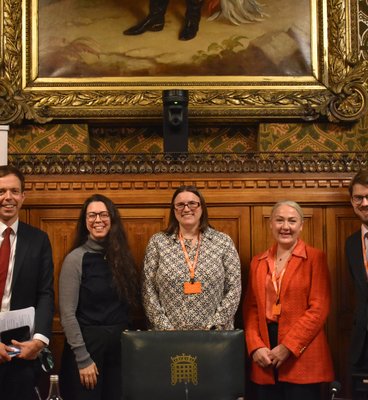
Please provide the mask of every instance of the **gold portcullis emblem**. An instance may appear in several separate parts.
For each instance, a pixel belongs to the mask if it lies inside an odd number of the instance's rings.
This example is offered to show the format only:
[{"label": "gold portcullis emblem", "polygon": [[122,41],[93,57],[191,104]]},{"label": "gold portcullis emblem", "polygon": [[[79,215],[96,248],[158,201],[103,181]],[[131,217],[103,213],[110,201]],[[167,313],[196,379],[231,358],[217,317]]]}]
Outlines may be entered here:
[{"label": "gold portcullis emblem", "polygon": [[190,355],[183,354],[171,357],[171,383],[173,386],[177,384],[182,382],[187,383],[191,383],[194,385],[198,385],[198,379],[197,358]]}]

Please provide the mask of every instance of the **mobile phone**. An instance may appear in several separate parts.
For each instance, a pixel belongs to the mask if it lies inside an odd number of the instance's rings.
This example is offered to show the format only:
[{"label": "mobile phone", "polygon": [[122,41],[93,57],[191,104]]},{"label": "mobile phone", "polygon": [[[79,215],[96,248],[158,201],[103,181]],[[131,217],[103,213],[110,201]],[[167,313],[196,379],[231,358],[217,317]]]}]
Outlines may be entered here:
[{"label": "mobile phone", "polygon": [[0,333],[0,341],[5,344],[10,346],[12,344],[11,340],[16,340],[20,342],[30,340],[30,329],[28,325],[24,326],[23,326],[12,329],[7,330]]},{"label": "mobile phone", "polygon": [[13,357],[19,354],[21,353],[19,352],[21,352],[19,348],[13,346],[9,346],[12,348],[10,349],[12,350],[8,351],[7,352],[10,357]]}]

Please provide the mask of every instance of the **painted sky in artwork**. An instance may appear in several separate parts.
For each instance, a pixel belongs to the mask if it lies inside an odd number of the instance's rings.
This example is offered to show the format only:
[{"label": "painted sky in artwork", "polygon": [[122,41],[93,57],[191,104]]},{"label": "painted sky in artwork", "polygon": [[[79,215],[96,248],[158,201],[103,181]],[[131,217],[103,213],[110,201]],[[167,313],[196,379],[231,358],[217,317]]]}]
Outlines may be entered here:
[{"label": "painted sky in artwork", "polygon": [[202,16],[198,33],[194,39],[187,41],[178,41],[178,35],[182,27],[185,13],[185,0],[171,0],[166,15],[165,28],[159,32],[149,32],[136,36],[123,36],[123,31],[145,18],[148,12],[148,0],[39,0],[38,13],[39,22],[38,43],[40,77],[74,77],[78,78],[99,77],[113,77],[220,76],[311,76],[311,37],[310,24],[311,20],[309,0],[261,0],[263,12],[267,15],[262,21],[235,25],[223,17],[212,20],[208,18],[213,10],[209,10],[217,0],[206,0],[202,12]]}]

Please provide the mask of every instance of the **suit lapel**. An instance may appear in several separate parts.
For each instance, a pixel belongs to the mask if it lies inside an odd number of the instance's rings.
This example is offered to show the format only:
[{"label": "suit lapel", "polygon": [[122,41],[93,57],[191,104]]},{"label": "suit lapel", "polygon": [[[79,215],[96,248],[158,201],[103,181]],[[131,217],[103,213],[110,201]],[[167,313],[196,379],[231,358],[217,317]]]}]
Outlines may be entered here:
[{"label": "suit lapel", "polygon": [[25,264],[24,259],[25,261],[26,256],[29,246],[29,242],[26,237],[26,230],[25,225],[20,222],[19,223],[17,234],[17,239],[15,255],[13,275],[12,284],[12,288],[13,288],[21,269]]},{"label": "suit lapel", "polygon": [[355,233],[354,240],[350,243],[352,244],[351,249],[351,257],[350,259],[352,264],[351,266],[352,270],[352,274],[354,274],[357,285],[364,291],[366,291],[367,283],[367,276],[365,266],[364,264],[363,251],[361,239],[361,230]]},{"label": "suit lapel", "polygon": [[300,267],[302,263],[303,259],[302,257],[293,256],[290,261],[286,268],[284,276],[282,280],[281,287],[280,296],[283,296],[285,293],[285,291],[289,284],[292,278],[296,272]]},{"label": "suit lapel", "polygon": [[292,256],[286,268],[284,276],[282,280],[281,287],[280,296],[283,296],[292,278],[298,269],[301,267],[303,260],[307,258],[306,247],[305,243],[299,239],[297,244],[295,248],[292,253]]},{"label": "suit lapel", "polygon": [[[257,281],[260,288],[265,287],[266,277],[268,273],[269,268],[268,263],[266,258],[264,258],[259,264],[257,270]],[[259,296],[262,308],[263,307],[265,307],[266,301],[266,290],[260,290],[259,292]]]}]

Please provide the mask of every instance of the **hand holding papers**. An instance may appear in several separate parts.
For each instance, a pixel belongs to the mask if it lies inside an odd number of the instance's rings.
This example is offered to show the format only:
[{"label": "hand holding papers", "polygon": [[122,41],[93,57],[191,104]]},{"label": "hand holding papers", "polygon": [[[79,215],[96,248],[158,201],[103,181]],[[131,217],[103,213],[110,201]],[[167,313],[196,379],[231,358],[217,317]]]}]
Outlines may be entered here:
[{"label": "hand holding papers", "polygon": [[10,357],[14,357],[21,353],[21,349],[12,345],[12,340],[15,340],[19,342],[30,340],[32,331],[33,334],[34,326],[35,310],[33,306],[28,308],[0,313],[0,342],[7,346],[5,349]]},{"label": "hand holding papers", "polygon": [[14,339],[21,342],[24,341],[29,340],[34,330],[34,326],[35,310],[33,306],[28,308],[5,312],[0,312],[0,341],[6,344],[11,344],[11,340]]}]

